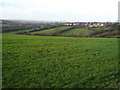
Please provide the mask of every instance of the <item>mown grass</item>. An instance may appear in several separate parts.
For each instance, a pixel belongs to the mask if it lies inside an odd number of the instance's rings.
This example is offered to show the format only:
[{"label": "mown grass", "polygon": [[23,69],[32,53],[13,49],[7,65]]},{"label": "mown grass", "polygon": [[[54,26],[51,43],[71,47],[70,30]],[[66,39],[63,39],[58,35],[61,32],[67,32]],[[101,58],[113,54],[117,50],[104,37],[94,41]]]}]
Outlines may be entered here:
[{"label": "mown grass", "polygon": [[62,33],[61,35],[66,36],[66,35],[69,36],[86,36],[90,35],[90,31],[86,28],[76,28],[78,29],[73,29]]},{"label": "mown grass", "polygon": [[3,74],[2,72],[3,78],[3,88],[117,88],[118,86],[116,82],[118,81],[118,42],[117,38],[93,38],[63,37],[41,36],[35,36],[15,35],[3,34],[3,53],[2,68]]},{"label": "mown grass", "polygon": [[59,34],[59,32],[65,29],[71,28],[68,26],[61,26],[59,27],[54,28],[50,29],[48,29],[41,31],[33,32],[30,34],[35,34],[46,35],[50,35]]}]

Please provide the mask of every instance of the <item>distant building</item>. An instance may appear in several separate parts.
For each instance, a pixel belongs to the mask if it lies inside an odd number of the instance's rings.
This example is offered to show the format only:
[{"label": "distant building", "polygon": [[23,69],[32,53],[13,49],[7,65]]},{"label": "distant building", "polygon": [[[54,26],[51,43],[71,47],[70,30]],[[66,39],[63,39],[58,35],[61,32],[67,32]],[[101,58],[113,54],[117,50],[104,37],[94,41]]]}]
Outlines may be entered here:
[{"label": "distant building", "polygon": [[77,26],[90,27],[101,27],[105,25],[105,23],[97,22],[66,22],[68,23],[64,23],[63,25],[68,26]]}]

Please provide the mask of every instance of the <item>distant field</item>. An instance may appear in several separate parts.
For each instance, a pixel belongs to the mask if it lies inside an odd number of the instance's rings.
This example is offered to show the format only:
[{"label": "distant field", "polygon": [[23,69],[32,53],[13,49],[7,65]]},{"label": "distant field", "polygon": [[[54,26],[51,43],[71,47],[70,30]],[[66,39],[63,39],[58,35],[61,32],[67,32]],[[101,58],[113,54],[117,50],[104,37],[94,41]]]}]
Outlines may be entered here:
[{"label": "distant field", "polygon": [[117,88],[118,86],[118,39],[116,38],[90,38],[68,37],[63,37],[41,36],[35,36],[17,35],[3,34],[3,38],[2,65],[2,78],[3,88]]},{"label": "distant field", "polygon": [[51,25],[50,27],[50,25],[43,27],[41,27],[38,23],[36,27],[36,25],[29,25],[25,24],[21,26],[22,25],[14,25],[13,23],[13,26],[9,26],[9,28],[7,25],[10,25],[8,24],[4,24],[2,25],[6,25],[7,27],[3,27],[2,29],[2,33],[9,33],[29,35],[47,36],[61,36],[76,37],[97,37],[112,38],[118,38],[120,37],[120,33],[117,31],[120,29],[120,25],[119,24],[115,24],[101,27],[89,27],[75,26],[71,26],[55,25]]},{"label": "distant field", "polygon": [[62,30],[70,28],[69,26],[60,26],[62,27],[51,28],[53,29],[48,29],[41,31],[33,32],[30,34],[34,34],[45,35],[56,35],[57,34],[58,35],[61,30],[62,32]]},{"label": "distant field", "polygon": [[32,29],[28,29],[17,31],[12,31],[7,33],[19,33],[24,32],[28,32],[32,30],[40,29],[42,28],[36,28]]},{"label": "distant field", "polygon": [[87,28],[76,28],[78,29],[73,29],[62,33],[61,35],[64,35],[67,36],[65,35],[70,36],[87,36],[91,33],[90,32]]},{"label": "distant field", "polygon": [[0,27],[4,27],[13,26],[11,24],[0,24]]},{"label": "distant field", "polygon": [[96,27],[91,29],[93,30],[91,31],[102,31],[108,28],[102,27]]}]

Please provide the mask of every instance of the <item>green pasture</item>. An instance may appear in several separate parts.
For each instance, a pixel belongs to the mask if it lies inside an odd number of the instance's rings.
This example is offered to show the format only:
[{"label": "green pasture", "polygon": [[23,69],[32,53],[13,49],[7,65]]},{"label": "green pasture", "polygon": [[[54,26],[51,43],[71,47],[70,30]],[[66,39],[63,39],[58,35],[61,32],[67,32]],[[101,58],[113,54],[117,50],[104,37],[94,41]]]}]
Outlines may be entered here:
[{"label": "green pasture", "polygon": [[2,39],[3,40],[2,45],[3,46],[2,51],[2,82],[3,88],[118,88],[118,39],[116,38],[90,38],[68,37],[64,37],[42,36],[37,36],[19,35],[3,34]]},{"label": "green pasture", "polygon": [[86,36],[90,35],[90,31],[86,28],[78,28],[70,30],[69,30],[65,32],[64,32],[60,35],[67,36]]},{"label": "green pasture", "polygon": [[69,26],[62,26],[60,27],[59,27],[48,29],[41,31],[32,32],[31,34],[35,34],[46,35],[53,35],[57,34],[58,35],[60,31],[64,31],[62,30],[70,28]]}]

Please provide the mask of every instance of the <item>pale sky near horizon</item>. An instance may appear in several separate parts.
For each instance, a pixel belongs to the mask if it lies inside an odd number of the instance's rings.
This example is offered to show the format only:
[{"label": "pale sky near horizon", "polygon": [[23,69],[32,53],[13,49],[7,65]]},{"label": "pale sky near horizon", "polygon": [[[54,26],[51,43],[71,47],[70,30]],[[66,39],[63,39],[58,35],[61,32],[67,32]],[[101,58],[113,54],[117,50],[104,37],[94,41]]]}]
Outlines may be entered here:
[{"label": "pale sky near horizon", "polygon": [[11,19],[26,20],[43,21],[68,21],[79,22],[84,21],[82,22],[91,21],[97,21],[104,22],[109,21],[113,22],[118,20],[118,1],[120,0],[0,0],[0,19]]}]

